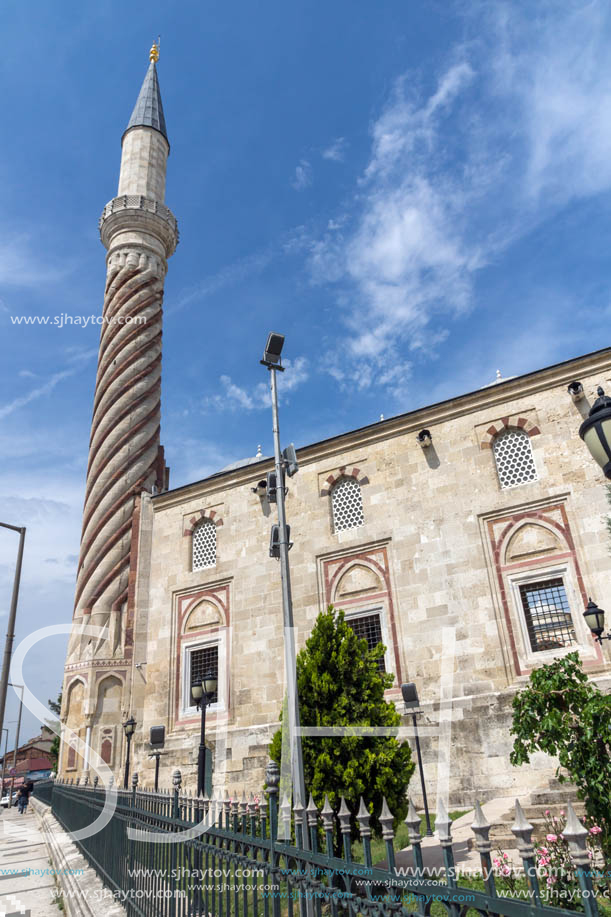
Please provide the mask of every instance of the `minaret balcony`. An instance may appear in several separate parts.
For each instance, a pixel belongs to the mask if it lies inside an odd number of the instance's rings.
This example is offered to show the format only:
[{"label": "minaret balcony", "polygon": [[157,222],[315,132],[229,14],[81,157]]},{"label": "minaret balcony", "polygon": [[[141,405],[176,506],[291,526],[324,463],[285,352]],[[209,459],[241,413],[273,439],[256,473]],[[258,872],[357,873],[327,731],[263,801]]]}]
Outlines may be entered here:
[{"label": "minaret balcony", "polygon": [[151,234],[163,244],[166,258],[173,254],[179,239],[179,233],[176,219],[170,209],[160,202],[141,195],[121,195],[108,202],[102,212],[99,222],[99,229],[102,242],[108,250],[118,233],[141,232]]}]

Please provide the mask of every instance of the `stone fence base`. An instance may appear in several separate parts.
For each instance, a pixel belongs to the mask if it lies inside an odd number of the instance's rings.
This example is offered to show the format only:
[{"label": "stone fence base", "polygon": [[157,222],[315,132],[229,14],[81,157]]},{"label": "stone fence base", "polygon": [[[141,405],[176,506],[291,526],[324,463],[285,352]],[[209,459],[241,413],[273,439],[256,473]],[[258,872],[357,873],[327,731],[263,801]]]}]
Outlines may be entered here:
[{"label": "stone fence base", "polygon": [[65,914],[69,917],[126,917],[126,911],[113,896],[113,892],[104,885],[66,832],[52,814],[50,807],[36,798],[30,798],[30,807],[36,814],[39,820],[43,837],[46,843],[52,865],[56,872],[56,878],[62,895]]}]

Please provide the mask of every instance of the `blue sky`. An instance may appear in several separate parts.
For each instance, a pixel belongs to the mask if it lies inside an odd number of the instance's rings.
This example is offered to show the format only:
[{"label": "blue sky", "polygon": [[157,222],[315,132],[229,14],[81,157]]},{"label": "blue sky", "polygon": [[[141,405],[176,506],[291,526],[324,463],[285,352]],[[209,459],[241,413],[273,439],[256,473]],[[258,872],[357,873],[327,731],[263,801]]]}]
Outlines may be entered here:
[{"label": "blue sky", "polygon": [[[161,32],[160,81],[170,142],[166,201],[180,221],[181,241],[169,265],[165,301],[162,439],[175,486],[198,479],[241,457],[272,449],[265,372],[258,362],[268,329],[284,331],[290,368],[283,378],[283,434],[298,446],[481,386],[496,374],[517,375],[608,344],[611,231],[611,8],[605,2],[490,3],[412,0],[316,0],[184,3],[98,1],[93,4],[5,0],[2,12],[3,145],[0,154],[0,520],[29,526],[18,636],[44,624],[70,621],[99,327],[14,326],[11,316],[100,314],[106,266],[96,226],[102,206],[116,194],[121,138],[146,70],[151,40]],[[32,651],[27,670],[41,700],[55,695],[61,682],[63,639]],[[0,607],[8,608],[16,538],[0,531]]]}]

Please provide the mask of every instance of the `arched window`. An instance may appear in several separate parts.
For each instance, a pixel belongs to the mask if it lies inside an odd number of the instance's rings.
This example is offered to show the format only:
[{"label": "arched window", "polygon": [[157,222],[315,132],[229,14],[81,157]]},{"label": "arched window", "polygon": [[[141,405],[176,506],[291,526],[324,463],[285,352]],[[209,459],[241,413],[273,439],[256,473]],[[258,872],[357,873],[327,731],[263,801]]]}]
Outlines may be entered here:
[{"label": "arched window", "polygon": [[492,446],[495,461],[500,485],[502,489],[513,487],[537,480],[537,472],[535,464],[529,435],[521,429],[514,429],[508,428],[501,432],[494,438]]},{"label": "arched window", "polygon": [[195,570],[212,567],[216,565],[216,524],[211,520],[207,519],[203,519],[196,527],[193,532],[192,539],[192,569]]},{"label": "arched window", "polygon": [[356,528],[364,524],[363,504],[360,484],[355,477],[342,477],[333,487],[331,491],[331,498],[334,532]]}]

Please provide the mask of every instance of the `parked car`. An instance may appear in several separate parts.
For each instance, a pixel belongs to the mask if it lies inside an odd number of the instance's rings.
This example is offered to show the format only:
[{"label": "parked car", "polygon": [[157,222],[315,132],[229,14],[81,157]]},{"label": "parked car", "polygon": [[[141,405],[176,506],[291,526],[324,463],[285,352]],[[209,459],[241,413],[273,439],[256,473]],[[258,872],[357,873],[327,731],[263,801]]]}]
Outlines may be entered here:
[{"label": "parked car", "polygon": [[9,806],[15,802],[17,795],[16,793],[13,793],[11,798],[9,794],[7,794],[0,799],[0,805],[5,808],[9,807]]}]

